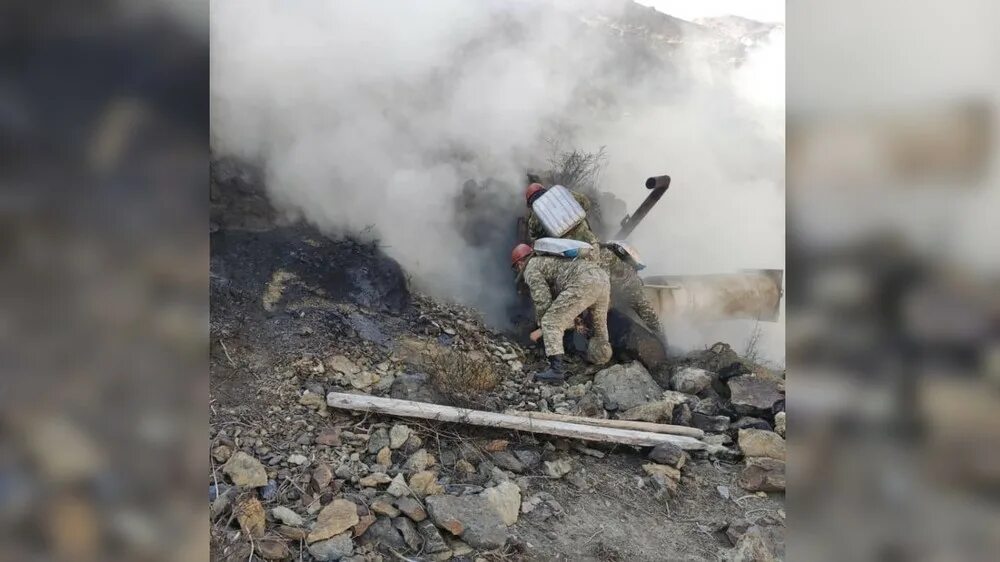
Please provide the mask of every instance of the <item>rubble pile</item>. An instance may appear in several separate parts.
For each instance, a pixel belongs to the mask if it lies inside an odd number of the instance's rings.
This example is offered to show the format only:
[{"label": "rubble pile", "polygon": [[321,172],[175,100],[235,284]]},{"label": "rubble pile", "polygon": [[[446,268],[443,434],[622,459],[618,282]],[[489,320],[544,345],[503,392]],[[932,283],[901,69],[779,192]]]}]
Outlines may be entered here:
[{"label": "rubble pile", "polygon": [[[270,392],[276,398],[262,425],[212,425],[211,452],[216,468],[210,488],[213,522],[252,540],[256,555],[269,560],[289,559],[302,551],[319,561],[392,559],[394,553],[420,555],[429,560],[459,559],[490,551],[517,553],[526,546],[511,529],[522,517],[537,525],[564,513],[559,500],[535,484],[538,478],[564,481],[574,489],[588,489],[587,478],[580,469],[580,458],[602,459],[607,452],[580,442],[521,435],[515,442],[451,434],[443,439],[439,429],[419,421],[353,415],[328,408],[325,398],[327,392],[356,392],[418,401],[453,403],[461,390],[438,387],[428,369],[441,365],[440,355],[469,357],[470,365],[496,374],[492,388],[477,387],[476,406],[496,411],[511,409],[688,425],[706,430],[710,451],[692,453],[706,458],[732,461],[746,457],[737,484],[750,492],[784,491],[784,438],[771,430],[784,427],[782,377],[742,363],[725,343],[681,358],[671,369],[670,388],[661,388],[640,363],[613,364],[592,374],[580,373],[562,387],[533,383],[524,365],[535,363],[531,351],[487,329],[467,311],[414,297],[414,328],[387,348],[364,344],[361,333],[323,357],[313,353],[291,361],[278,372]],[[635,474],[637,485],[665,504],[677,496],[690,455],[676,446],[662,445],[644,452],[646,457]],[[733,552],[757,553],[762,547],[747,544],[770,536],[771,527],[756,527],[737,538]]]}]

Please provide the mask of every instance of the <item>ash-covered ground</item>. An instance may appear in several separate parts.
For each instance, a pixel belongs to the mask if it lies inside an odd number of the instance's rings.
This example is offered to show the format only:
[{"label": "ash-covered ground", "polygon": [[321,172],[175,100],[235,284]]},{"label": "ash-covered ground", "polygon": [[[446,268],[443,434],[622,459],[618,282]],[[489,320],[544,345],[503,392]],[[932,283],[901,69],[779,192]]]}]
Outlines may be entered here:
[{"label": "ash-covered ground", "polygon": [[[562,386],[536,385],[529,374],[545,362],[540,352],[486,326],[475,310],[436,301],[413,290],[402,268],[373,244],[329,238],[305,224],[279,224],[259,184],[248,173],[214,177],[211,273],[211,375],[210,492],[213,560],[370,560],[770,560],[784,557],[784,376],[740,358],[724,343],[673,358],[667,376],[658,382],[637,362],[599,367],[578,364],[575,376]],[[665,445],[654,449],[579,441],[511,431],[348,412],[326,406],[328,392],[352,392],[500,411],[513,409],[680,424],[704,429],[708,451],[687,451]]]}]

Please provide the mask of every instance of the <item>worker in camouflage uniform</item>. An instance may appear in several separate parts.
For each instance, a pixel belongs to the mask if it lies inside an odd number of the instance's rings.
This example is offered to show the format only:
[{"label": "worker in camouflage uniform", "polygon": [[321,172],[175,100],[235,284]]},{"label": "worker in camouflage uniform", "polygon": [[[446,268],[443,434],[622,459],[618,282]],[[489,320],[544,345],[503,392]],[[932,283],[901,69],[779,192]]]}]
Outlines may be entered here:
[{"label": "worker in camouflage uniform", "polygon": [[534,255],[531,247],[521,243],[512,250],[512,266],[522,273],[534,304],[539,329],[532,333],[533,341],[541,338],[550,364],[549,369],[535,375],[536,380],[561,383],[567,375],[564,360],[563,336],[566,330],[574,327],[574,321],[580,314],[589,309],[593,320],[593,332],[588,345],[588,359],[594,364],[602,364],[610,360],[612,353],[608,335],[607,318],[610,294],[609,274],[595,261],[551,256]]},{"label": "worker in camouflage uniform", "polygon": [[614,302],[622,304],[632,310],[647,327],[656,334],[662,336],[663,330],[659,316],[644,295],[643,283],[636,270],[630,263],[620,257],[609,247],[603,245],[598,248],[598,261],[609,274]]},{"label": "worker in camouflage uniform", "polygon": [[[527,205],[530,211],[527,223],[528,233],[531,241],[550,236],[532,209],[531,204],[547,190],[540,183],[533,183],[528,186],[525,193]],[[560,237],[585,242],[595,246],[599,243],[599,239],[592,231],[586,219],[585,219]],[[586,213],[590,212],[591,204],[588,198],[582,194],[572,191],[570,192]]]}]

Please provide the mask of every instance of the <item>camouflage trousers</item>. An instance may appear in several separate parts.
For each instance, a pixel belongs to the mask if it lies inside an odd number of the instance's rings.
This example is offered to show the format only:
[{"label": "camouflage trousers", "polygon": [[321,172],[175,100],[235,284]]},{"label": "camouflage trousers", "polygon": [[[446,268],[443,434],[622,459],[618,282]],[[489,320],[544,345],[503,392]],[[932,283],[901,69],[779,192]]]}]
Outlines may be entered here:
[{"label": "camouflage trousers", "polygon": [[614,301],[632,310],[647,327],[656,334],[663,335],[663,330],[660,319],[654,308],[646,298],[644,293],[642,281],[633,270],[628,274],[615,276],[612,280]]},{"label": "camouflage trousers", "polygon": [[607,325],[607,317],[610,298],[610,281],[605,271],[595,269],[593,274],[568,284],[554,299],[541,318],[540,323],[546,356],[560,355],[564,353],[563,336],[566,331],[574,326],[574,319],[589,308],[593,321],[593,331],[588,348],[589,360],[596,364],[604,364],[612,357]]}]

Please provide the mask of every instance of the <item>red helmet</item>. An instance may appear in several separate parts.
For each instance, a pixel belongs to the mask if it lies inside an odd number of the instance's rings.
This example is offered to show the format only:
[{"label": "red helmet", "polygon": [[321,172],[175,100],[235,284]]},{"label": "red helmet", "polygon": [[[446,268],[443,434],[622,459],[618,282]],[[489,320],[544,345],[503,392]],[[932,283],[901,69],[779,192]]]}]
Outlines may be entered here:
[{"label": "red helmet", "polygon": [[522,260],[530,255],[533,251],[532,247],[527,244],[521,243],[514,247],[511,253],[511,262],[512,266],[516,264]]},{"label": "red helmet", "polygon": [[544,186],[539,183],[532,183],[526,188],[525,195],[526,202],[530,205],[533,196],[540,192],[544,192],[545,190]]}]

